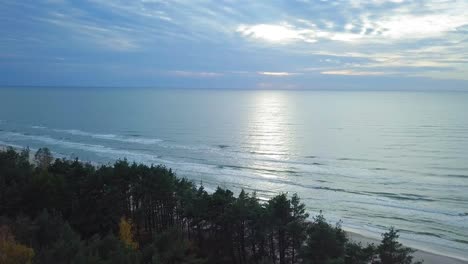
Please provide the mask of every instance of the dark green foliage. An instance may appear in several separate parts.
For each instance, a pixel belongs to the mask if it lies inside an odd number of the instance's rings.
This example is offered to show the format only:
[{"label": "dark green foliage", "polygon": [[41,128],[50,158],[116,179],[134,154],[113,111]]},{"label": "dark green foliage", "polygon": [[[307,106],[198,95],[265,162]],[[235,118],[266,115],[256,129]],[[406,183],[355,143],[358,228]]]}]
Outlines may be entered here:
[{"label": "dark green foliage", "polygon": [[179,264],[188,263],[186,264],[206,263],[205,260],[197,256],[198,250],[192,241],[188,240],[183,233],[179,230],[172,228],[154,236],[154,241],[143,250],[144,262],[147,263],[156,263]]},{"label": "dark green foliage", "polygon": [[109,234],[102,238],[100,236],[96,235],[92,237],[85,248],[85,252],[83,256],[80,256],[80,258],[94,263],[111,264],[117,263],[118,264],[123,264],[140,263],[140,256],[139,252],[133,250],[125,246],[117,237],[112,234]]},{"label": "dark green foliage", "polygon": [[345,246],[345,252],[344,263],[347,264],[363,264],[374,263],[376,249],[374,245],[372,244],[369,245],[365,247],[362,247],[361,243],[348,242]]},{"label": "dark green foliage", "polygon": [[291,217],[291,221],[287,225],[287,230],[290,235],[291,249],[291,264],[296,262],[297,255],[307,237],[306,231],[309,223],[306,221],[309,216],[305,209],[305,205],[302,203],[300,203],[300,200],[296,193],[291,198],[292,213]]},{"label": "dark green foliage", "polygon": [[[58,228],[60,229],[58,233],[54,233],[55,238],[54,236],[53,240],[49,241],[49,245],[42,247],[38,254],[35,258],[35,263],[58,263],[76,263],[77,260],[84,257],[84,243],[80,239],[79,235],[72,230],[68,224],[61,224]],[[46,233],[52,233],[53,231],[45,230]]]},{"label": "dark green foliage", "polygon": [[33,172],[33,167],[29,162],[29,150],[27,149],[18,154],[13,148],[9,148],[5,151],[0,151],[0,211],[3,215],[10,216],[15,216],[23,204],[23,195],[27,193],[27,189],[32,178]]},{"label": "dark green foliage", "polygon": [[[363,247],[348,240],[340,225],[331,226],[320,213],[309,223],[305,206],[296,195],[279,194],[266,202],[260,202],[255,193],[251,195],[242,190],[237,197],[231,190],[218,188],[213,194],[185,179],[178,179],[172,171],[163,166],[150,166],[123,161],[118,161],[113,165],[94,166],[77,160],[53,159],[48,149],[40,149],[35,156],[35,164],[30,163],[28,149],[19,153],[10,148],[0,153],[0,225],[8,225],[19,242],[33,248],[35,252],[34,263],[68,263],[72,264],[91,263],[140,263],[144,264],[213,263],[253,264],[270,263],[278,264],[295,263],[345,263],[349,264],[374,263],[411,263],[413,251],[396,242],[398,235],[394,229],[385,234],[381,245]],[[131,236],[140,247],[129,247],[117,237],[120,219],[127,219],[131,224]]]},{"label": "dark green foliage", "polygon": [[317,264],[330,262],[331,261],[344,258],[345,250],[345,246],[347,242],[347,238],[339,223],[335,227],[326,222],[324,217],[320,214],[314,218],[314,221],[307,227],[307,236],[306,245],[301,252],[305,263]]},{"label": "dark green foliage", "polygon": [[413,259],[412,253],[414,253],[413,249],[405,247],[400,243],[398,241],[399,236],[397,231],[391,226],[390,230],[382,235],[382,240],[381,244],[377,247],[377,251],[379,255],[380,261],[376,263],[387,264],[392,264],[396,263],[407,264],[411,264]]}]

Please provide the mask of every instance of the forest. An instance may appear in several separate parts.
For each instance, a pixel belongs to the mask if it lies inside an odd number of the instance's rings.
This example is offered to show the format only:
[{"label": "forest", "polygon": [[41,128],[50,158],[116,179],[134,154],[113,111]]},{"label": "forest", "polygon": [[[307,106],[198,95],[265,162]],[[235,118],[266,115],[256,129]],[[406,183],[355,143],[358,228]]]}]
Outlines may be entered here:
[{"label": "forest", "polygon": [[413,261],[413,250],[398,243],[398,231],[391,227],[383,234],[380,244],[363,245],[351,241],[339,223],[334,224],[327,222],[322,213],[311,217],[298,196],[281,193],[266,201],[259,200],[255,194],[242,191],[237,195],[228,189],[218,188],[212,193],[207,192],[202,185],[177,177],[172,170],[162,165],[152,166],[120,160],[111,165],[95,165],[77,160],[54,158],[48,148],[41,148],[32,156],[29,149],[19,150],[7,148],[0,151],[0,264],[39,263],[43,264],[116,263],[167,264],[188,263],[209,264],[213,263],[238,264],[287,264],[299,263],[322,264],[358,264],[362,263],[399,264],[421,263]]}]

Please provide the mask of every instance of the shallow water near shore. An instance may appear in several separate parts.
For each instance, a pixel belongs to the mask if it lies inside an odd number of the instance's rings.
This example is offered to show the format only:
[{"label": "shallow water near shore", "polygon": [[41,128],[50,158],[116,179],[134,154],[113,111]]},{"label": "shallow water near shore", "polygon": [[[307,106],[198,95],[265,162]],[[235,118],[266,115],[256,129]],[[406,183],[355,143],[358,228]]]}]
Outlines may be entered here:
[{"label": "shallow water near shore", "polygon": [[306,91],[163,90],[123,88],[119,89],[77,88],[32,88],[0,88],[0,144],[31,148],[48,147],[58,156],[75,158],[100,163],[107,163],[124,157],[131,161],[168,165],[179,175],[203,183],[209,190],[218,186],[240,190],[256,191],[258,196],[265,199],[280,192],[298,193],[312,213],[322,211],[329,221],[342,220],[345,229],[371,236],[377,236],[390,226],[400,228],[402,241],[414,247],[467,259],[468,235],[468,93],[430,92]]}]

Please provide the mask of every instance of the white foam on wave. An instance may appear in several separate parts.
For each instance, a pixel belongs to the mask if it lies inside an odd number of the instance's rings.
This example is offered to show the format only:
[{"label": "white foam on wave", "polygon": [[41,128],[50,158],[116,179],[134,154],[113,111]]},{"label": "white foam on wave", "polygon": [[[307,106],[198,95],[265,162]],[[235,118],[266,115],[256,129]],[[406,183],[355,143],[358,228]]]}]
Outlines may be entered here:
[{"label": "white foam on wave", "polygon": [[[134,152],[120,149],[117,149],[101,145],[95,144],[91,144],[81,143],[60,139],[56,139],[48,136],[36,135],[27,135],[19,133],[13,132],[2,133],[1,136],[6,138],[8,141],[12,140],[19,141],[35,141],[49,145],[53,145],[63,147],[68,149],[72,149],[85,151],[90,152],[103,157],[116,160],[122,158],[128,158],[129,160],[151,164],[152,163],[162,163],[167,162],[156,157],[158,156],[138,152]],[[12,145],[12,144],[5,142],[5,145]]]},{"label": "white foam on wave", "polygon": [[[0,141],[0,149],[6,149],[7,147],[11,147],[15,149],[22,149],[25,147],[20,145],[9,143],[4,141]],[[36,149],[31,149],[29,150],[33,151]]]},{"label": "white foam on wave", "polygon": [[134,143],[148,145],[156,144],[163,141],[164,140],[153,138],[135,137],[131,137],[113,134],[102,134],[92,133],[74,129],[53,129],[53,131],[61,133],[65,133],[78,136],[82,136],[89,137],[97,139],[109,140],[130,143]]}]

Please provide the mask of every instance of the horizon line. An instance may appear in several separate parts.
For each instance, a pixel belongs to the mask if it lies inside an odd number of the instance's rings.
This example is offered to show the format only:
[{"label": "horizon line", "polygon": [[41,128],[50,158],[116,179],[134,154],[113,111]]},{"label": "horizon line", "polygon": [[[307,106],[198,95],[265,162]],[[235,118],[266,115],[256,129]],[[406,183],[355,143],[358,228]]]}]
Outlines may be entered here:
[{"label": "horizon line", "polygon": [[431,88],[409,88],[405,89],[400,88],[395,89],[381,88],[376,89],[368,88],[270,88],[249,87],[245,88],[225,87],[171,87],[151,86],[147,85],[143,86],[116,86],[94,85],[90,86],[88,85],[84,86],[78,85],[4,85],[0,84],[0,89],[17,88],[41,88],[64,89],[130,89],[128,88],[137,89],[171,90],[214,90],[219,91],[223,90],[236,91],[357,91],[380,92],[468,92],[468,88],[443,89]]}]

